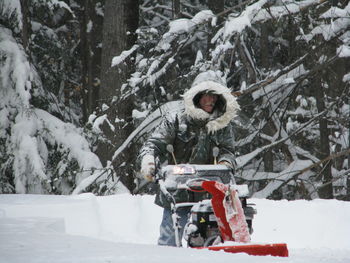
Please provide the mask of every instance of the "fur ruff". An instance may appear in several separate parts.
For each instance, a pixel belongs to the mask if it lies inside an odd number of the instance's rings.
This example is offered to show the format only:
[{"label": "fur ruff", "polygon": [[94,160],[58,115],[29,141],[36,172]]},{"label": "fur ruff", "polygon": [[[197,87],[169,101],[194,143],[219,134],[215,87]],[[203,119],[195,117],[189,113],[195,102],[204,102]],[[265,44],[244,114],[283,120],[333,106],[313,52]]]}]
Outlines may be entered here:
[{"label": "fur ruff", "polygon": [[237,112],[240,108],[237,102],[235,97],[233,96],[228,88],[216,82],[210,81],[204,81],[195,86],[192,87],[183,95],[185,108],[185,114],[189,116],[194,119],[205,120],[210,118],[212,115],[199,108],[194,105],[193,100],[196,95],[201,92],[208,91],[212,91],[216,94],[221,95],[226,101],[226,111],[219,117],[209,121],[206,125],[209,133],[213,133],[227,126],[232,119],[237,115]]}]

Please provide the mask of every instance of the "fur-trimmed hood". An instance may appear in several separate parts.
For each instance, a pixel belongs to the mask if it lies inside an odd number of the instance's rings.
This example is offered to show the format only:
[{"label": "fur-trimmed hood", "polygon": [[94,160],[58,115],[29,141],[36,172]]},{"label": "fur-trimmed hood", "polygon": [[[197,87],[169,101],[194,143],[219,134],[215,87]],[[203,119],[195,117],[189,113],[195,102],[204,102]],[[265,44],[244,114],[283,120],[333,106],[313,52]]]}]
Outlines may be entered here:
[{"label": "fur-trimmed hood", "polygon": [[[208,120],[206,126],[209,133],[213,133],[227,126],[232,119],[237,115],[237,111],[240,109],[239,105],[229,89],[224,85],[224,84],[211,80],[205,80],[200,82],[195,83],[188,91],[184,93],[183,98],[184,98],[185,114],[193,119],[202,120]],[[201,93],[206,93],[208,92],[219,95],[218,103],[220,99],[221,106],[219,110],[214,108],[214,113],[208,113],[196,106],[194,100],[196,96]]]}]

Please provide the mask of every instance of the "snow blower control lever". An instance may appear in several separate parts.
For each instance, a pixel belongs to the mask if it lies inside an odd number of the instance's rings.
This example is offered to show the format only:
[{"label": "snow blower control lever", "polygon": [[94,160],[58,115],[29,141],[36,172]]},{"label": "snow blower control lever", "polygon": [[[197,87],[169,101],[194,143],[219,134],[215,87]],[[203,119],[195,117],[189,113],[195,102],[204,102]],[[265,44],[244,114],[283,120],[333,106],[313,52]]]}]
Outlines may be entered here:
[{"label": "snow blower control lever", "polygon": [[176,158],[175,158],[173,145],[169,144],[168,144],[166,148],[169,153],[171,153],[173,160],[175,165],[177,165]]},{"label": "snow blower control lever", "polygon": [[214,161],[214,165],[218,164],[217,163],[217,158],[219,154],[219,148],[217,147],[213,147],[213,153]]}]

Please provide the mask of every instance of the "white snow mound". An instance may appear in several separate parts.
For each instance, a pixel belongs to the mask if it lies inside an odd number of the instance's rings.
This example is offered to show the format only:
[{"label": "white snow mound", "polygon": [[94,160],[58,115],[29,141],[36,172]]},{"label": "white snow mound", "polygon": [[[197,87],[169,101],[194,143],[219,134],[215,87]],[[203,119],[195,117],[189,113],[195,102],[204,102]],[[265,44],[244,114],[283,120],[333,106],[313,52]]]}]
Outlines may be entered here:
[{"label": "white snow mound", "polygon": [[129,194],[121,194],[112,196],[98,197],[91,194],[82,194],[73,196],[13,195],[0,195],[0,263],[41,262],[147,262],[165,262],[169,263],[182,262],[239,262],[243,263],[264,262],[302,262],[309,263],[330,262],[350,262],[350,202],[345,202],[333,200],[293,201],[274,201],[262,199],[250,199],[249,203],[255,203],[258,213],[253,221],[254,231],[251,242],[264,243],[286,242],[288,246],[290,254],[289,258],[247,256],[246,254],[233,254],[186,248],[180,248],[160,247],[156,245],[162,213],[162,209],[153,204],[154,196],[133,196]]}]

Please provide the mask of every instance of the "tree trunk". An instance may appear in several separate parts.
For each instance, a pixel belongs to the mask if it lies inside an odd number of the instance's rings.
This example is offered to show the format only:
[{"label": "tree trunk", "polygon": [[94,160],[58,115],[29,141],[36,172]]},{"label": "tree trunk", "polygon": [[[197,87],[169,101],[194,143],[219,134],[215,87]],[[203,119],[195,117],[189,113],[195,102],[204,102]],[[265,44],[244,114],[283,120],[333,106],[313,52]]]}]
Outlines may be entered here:
[{"label": "tree trunk", "polygon": [[269,52],[268,35],[269,33],[268,28],[268,24],[266,23],[262,23],[261,26],[261,31],[260,46],[260,50],[261,66],[266,69],[270,68],[269,67]]},{"label": "tree trunk", "polygon": [[101,15],[96,12],[96,7],[102,0],[88,0],[84,1],[83,8],[81,27],[81,42],[82,74],[82,86],[83,108],[83,121],[86,122],[90,114],[97,108],[99,96],[98,92],[100,87],[101,57],[101,50],[103,18]]},{"label": "tree trunk", "polygon": [[[274,159],[273,161],[274,155],[271,148],[270,150],[266,151],[263,153],[264,171],[267,172],[273,172],[274,170]],[[277,131],[277,130],[272,120],[268,120],[262,131],[266,134],[270,136],[273,136]],[[263,113],[265,114],[264,118],[267,119],[268,119],[268,112]]]},{"label": "tree trunk", "polygon": [[225,1],[223,0],[208,0],[208,8],[215,14],[217,14],[223,11],[224,11],[224,7]]},{"label": "tree trunk", "polygon": [[[332,171],[331,173],[332,160],[324,164],[321,168],[321,175],[322,185],[319,189],[319,194],[320,198],[329,199],[333,199]],[[319,151],[319,158],[324,159],[330,155],[330,148],[329,133],[327,117],[322,117],[319,121],[320,140]],[[313,89],[315,95],[317,106],[318,112],[323,112],[326,108],[324,100],[325,95],[323,86],[322,85],[321,80],[319,76],[320,72],[312,81]]]},{"label": "tree trunk", "polygon": [[29,54],[28,49],[30,33],[31,29],[30,25],[29,10],[28,1],[24,0],[20,0],[21,9],[22,17],[22,41],[23,47],[27,54]]},{"label": "tree trunk", "polygon": [[273,172],[274,167],[273,158],[273,154],[271,150],[267,150],[269,151],[264,152],[263,157],[264,167],[264,171],[267,172]]},{"label": "tree trunk", "polygon": [[180,0],[172,0],[173,8],[173,19],[176,19],[180,17]]},{"label": "tree trunk", "polygon": [[121,52],[132,47],[136,40],[135,30],[137,29],[138,23],[138,0],[119,0],[121,1],[106,0],[105,5],[105,9],[103,29],[103,42],[101,72],[101,90],[100,95],[101,99],[101,103],[108,102],[114,96],[120,98],[121,92],[121,86],[127,78],[128,74],[133,67],[127,62],[117,67],[111,67],[112,58],[121,54]]},{"label": "tree trunk", "polygon": [[[208,9],[212,11],[215,14],[217,14],[223,11],[224,9],[224,0],[208,0]],[[209,30],[208,31],[209,33],[207,39],[207,49],[205,54],[204,54],[207,59],[209,58],[210,54],[210,50],[214,48],[214,44],[210,42],[216,32],[216,30],[213,30],[211,23],[208,23]],[[218,24],[222,21],[222,17],[218,17]]]},{"label": "tree trunk", "polygon": [[[121,0],[117,1],[111,0],[106,0],[103,29],[103,40],[101,72],[100,107],[104,110],[103,104],[110,106],[106,112],[109,123],[105,122],[102,128],[107,140],[99,143],[97,152],[103,164],[106,164],[108,160],[111,160],[115,150],[121,145],[133,130],[132,120],[133,100],[132,96],[123,97],[125,85],[123,86],[134,67],[133,59],[127,59],[124,64],[111,68],[112,58],[121,54],[123,50],[130,49],[136,40],[135,32],[138,26],[138,0]],[[133,187],[133,166],[135,151],[131,148],[127,148],[123,153],[114,163],[115,169],[122,182],[131,190]]]}]

